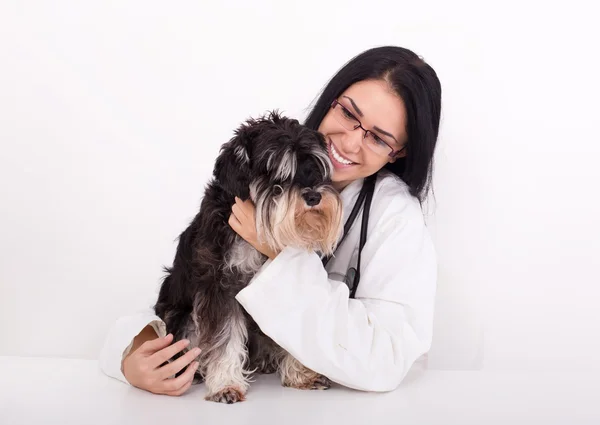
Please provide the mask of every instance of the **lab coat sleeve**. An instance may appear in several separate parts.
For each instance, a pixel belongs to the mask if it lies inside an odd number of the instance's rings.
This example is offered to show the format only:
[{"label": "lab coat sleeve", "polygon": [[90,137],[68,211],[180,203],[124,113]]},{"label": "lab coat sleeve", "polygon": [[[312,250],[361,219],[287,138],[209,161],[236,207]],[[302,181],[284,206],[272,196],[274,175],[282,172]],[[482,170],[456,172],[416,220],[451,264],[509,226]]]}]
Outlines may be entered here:
[{"label": "lab coat sleeve", "polygon": [[434,249],[423,221],[407,219],[396,214],[377,224],[370,233],[363,251],[361,280],[354,300],[349,298],[349,290],[346,284],[329,279],[320,259],[316,254],[288,247],[262,267],[249,285],[238,293],[236,297],[265,333],[307,367],[346,387],[367,391],[390,391],[398,386],[416,359],[429,350],[431,342],[437,269]]},{"label": "lab coat sleeve", "polygon": [[159,317],[155,315],[152,309],[147,309],[134,314],[118,318],[111,328],[106,338],[99,357],[99,365],[101,370],[107,375],[128,384],[129,383],[122,373],[122,361],[129,352],[133,342],[134,337],[138,335],[147,325],[151,325],[159,337],[166,337],[166,328],[164,323]]}]

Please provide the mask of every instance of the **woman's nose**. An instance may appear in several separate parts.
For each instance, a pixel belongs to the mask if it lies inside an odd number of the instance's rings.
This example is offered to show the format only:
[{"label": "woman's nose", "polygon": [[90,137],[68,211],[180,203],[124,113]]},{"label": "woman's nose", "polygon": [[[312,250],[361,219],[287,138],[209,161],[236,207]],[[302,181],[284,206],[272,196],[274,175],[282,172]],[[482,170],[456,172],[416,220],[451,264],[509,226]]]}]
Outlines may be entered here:
[{"label": "woman's nose", "polygon": [[314,191],[310,191],[302,195],[305,201],[308,206],[315,206],[319,204],[321,199],[321,194],[318,192]]},{"label": "woman's nose", "polygon": [[360,128],[353,131],[347,131],[341,139],[341,148],[347,153],[356,153],[360,150],[363,140],[364,132]]}]

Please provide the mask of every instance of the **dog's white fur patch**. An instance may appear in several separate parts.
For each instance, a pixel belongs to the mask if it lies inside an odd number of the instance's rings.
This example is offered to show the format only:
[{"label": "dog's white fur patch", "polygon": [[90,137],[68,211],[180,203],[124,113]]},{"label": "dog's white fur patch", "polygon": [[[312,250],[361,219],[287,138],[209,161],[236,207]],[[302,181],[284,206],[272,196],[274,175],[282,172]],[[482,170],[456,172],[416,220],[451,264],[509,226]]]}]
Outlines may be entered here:
[{"label": "dog's white fur patch", "polygon": [[234,151],[234,153],[239,160],[244,164],[249,162],[249,157],[247,151],[244,146],[237,146]]},{"label": "dog's white fur patch", "polygon": [[295,154],[291,150],[287,150],[283,155],[278,165],[277,171],[275,174],[276,179],[281,181],[285,181],[292,178],[296,175],[297,165],[297,159]]},{"label": "dog's white fur patch", "polygon": [[315,147],[312,151],[313,156],[318,160],[324,175],[330,178],[332,176],[334,168],[330,158],[327,153]]},{"label": "dog's white fur patch", "polygon": [[232,386],[238,388],[242,393],[246,392],[249,386],[249,376],[251,372],[244,369],[244,365],[247,364],[248,356],[248,352],[246,343],[248,336],[246,322],[241,311],[236,314],[232,315],[232,319],[227,322],[215,340],[215,345],[210,350],[204,358],[204,374],[207,391],[206,397],[210,397],[215,394],[224,389]]},{"label": "dog's white fur patch", "polygon": [[[198,296],[195,297],[192,313],[190,316],[191,320],[187,321],[187,326],[183,335],[183,338],[187,339],[191,342],[185,350],[186,352],[191,349],[199,346],[202,339],[204,335],[203,331],[204,327],[202,325],[199,321],[200,317],[198,309],[199,309],[201,304],[198,301]],[[198,371],[202,373],[202,363],[200,363]]]},{"label": "dog's white fur patch", "polygon": [[256,204],[257,200],[258,192],[258,188],[261,181],[260,177],[259,179],[254,180],[250,183],[249,188],[250,199]]},{"label": "dog's white fur patch", "polygon": [[265,257],[251,245],[239,236],[227,253],[227,256],[225,262],[225,267],[231,270],[236,269],[245,274],[255,274],[265,261]]}]

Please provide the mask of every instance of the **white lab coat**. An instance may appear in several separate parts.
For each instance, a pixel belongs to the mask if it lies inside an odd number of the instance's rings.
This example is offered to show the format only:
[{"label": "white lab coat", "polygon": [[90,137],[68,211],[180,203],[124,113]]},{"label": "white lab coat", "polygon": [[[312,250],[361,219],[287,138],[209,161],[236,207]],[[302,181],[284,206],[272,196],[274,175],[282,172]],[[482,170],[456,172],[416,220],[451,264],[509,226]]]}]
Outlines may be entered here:
[{"label": "white lab coat", "polygon": [[[418,358],[427,352],[431,346],[437,271],[435,251],[418,202],[409,192],[407,185],[391,173],[382,170],[376,184],[371,208],[367,240],[361,258],[361,278],[355,299],[349,299],[349,288],[344,282],[348,268],[356,266],[361,218],[359,213],[346,239],[325,268],[317,254],[286,247],[274,260],[268,260],[247,286],[237,294],[236,298],[266,334],[306,366],[347,387],[367,391],[387,391],[395,389]],[[165,335],[165,324],[150,310],[118,319],[108,334],[99,359],[102,370],[108,375],[126,382],[121,370],[122,359],[129,351],[133,337],[150,323],[161,337]],[[362,178],[350,184],[341,192],[345,222],[361,189]]]}]

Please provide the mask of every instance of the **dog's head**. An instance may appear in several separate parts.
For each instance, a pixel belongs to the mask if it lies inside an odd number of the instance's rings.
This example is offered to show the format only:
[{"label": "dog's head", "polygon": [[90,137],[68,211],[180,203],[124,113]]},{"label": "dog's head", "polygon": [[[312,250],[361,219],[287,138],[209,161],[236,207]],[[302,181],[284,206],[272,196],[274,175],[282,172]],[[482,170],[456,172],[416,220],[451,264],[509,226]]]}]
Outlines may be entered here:
[{"label": "dog's head", "polygon": [[225,191],[244,200],[251,198],[256,207],[257,232],[274,250],[281,251],[286,245],[317,251],[327,255],[332,254],[341,231],[342,210],[339,195],[331,186],[332,165],[327,153],[325,141],[321,134],[302,125],[297,121],[274,112],[264,117],[249,120],[236,130],[234,137],[222,147],[214,168],[214,176]]}]

